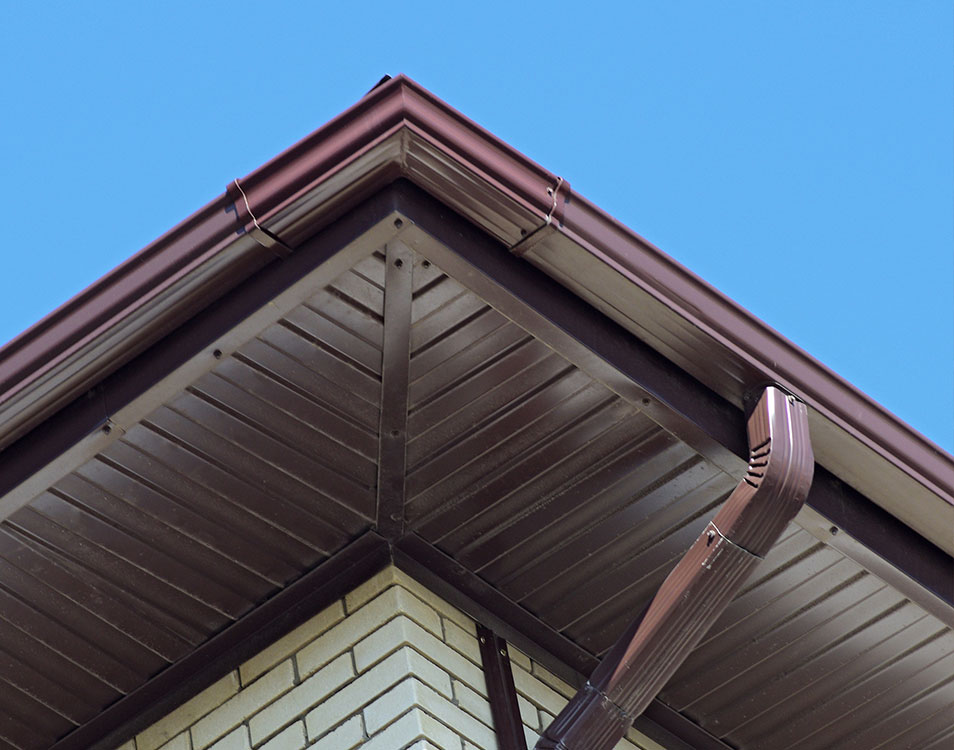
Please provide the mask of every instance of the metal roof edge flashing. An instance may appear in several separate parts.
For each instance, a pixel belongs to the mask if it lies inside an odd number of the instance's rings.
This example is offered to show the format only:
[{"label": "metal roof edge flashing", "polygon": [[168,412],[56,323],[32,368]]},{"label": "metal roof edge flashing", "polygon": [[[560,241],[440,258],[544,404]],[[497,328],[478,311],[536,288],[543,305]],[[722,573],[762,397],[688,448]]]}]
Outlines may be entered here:
[{"label": "metal roof edge flashing", "polygon": [[627,629],[581,689],[541,735],[536,750],[611,750],[655,697],[737,593],[805,501],[812,480],[814,464],[805,405],[776,387],[766,387],[747,425],[750,454],[748,469],[733,493],[663,583],[641,620]]}]

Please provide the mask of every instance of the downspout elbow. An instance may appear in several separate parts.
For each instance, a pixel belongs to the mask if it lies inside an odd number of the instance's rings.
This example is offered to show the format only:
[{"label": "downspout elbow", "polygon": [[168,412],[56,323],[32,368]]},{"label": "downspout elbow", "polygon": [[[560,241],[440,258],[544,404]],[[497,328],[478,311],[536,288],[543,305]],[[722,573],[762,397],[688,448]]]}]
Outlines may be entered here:
[{"label": "downspout elbow", "polygon": [[536,746],[537,750],[611,750],[662,688],[723,611],[802,506],[810,488],[814,466],[805,404],[773,387],[766,388],[747,424],[750,457],[747,471],[729,498],[661,586],[642,619],[626,631],[588,681],[544,732]]}]

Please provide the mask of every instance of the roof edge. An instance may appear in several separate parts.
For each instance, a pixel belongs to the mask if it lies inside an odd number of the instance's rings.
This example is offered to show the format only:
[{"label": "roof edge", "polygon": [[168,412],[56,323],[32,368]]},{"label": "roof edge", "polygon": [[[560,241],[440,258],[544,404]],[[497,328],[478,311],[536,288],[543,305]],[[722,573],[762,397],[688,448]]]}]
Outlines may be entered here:
[{"label": "roof edge", "polygon": [[[231,253],[228,262],[213,269],[213,273],[234,274],[236,265],[244,265],[243,274],[272,258],[267,249],[251,244],[249,232],[258,224],[271,228],[289,222],[289,214],[325,183],[360,184],[360,190],[337,191],[309,212],[309,230],[313,232],[365,196],[404,175],[512,248],[531,237],[563,236],[600,263],[647,292],[738,357],[751,371],[750,377],[784,385],[887,462],[953,506],[954,458],[670,257],[578,195],[557,176],[528,159],[401,74],[374,89],[349,109],[239,181],[246,200],[236,201],[237,191],[229,190],[0,349],[0,421],[6,424],[0,447],[11,442],[83,390],[95,379],[88,369],[78,375],[77,362],[119,324],[132,318],[177,283]],[[179,320],[202,303],[188,296],[171,299],[158,321],[151,321],[145,334],[128,337],[96,361],[100,378],[142,349],[169,320]],[[274,230],[291,248],[306,239]],[[475,190],[450,190],[457,179],[473,185]],[[566,284],[552,268],[539,264],[548,273]],[[731,400],[738,400],[738,393],[722,393]]]}]

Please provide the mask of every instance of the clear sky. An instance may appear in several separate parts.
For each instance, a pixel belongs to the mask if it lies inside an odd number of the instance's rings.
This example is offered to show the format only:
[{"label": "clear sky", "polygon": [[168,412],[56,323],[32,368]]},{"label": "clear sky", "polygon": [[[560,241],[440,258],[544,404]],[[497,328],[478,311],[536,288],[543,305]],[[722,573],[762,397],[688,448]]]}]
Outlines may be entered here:
[{"label": "clear sky", "polygon": [[[949,0],[629,1],[582,13],[583,3],[486,3],[90,2],[5,3],[0,20],[0,208],[5,226],[0,275],[0,342],[10,339],[269,158],[356,101],[384,74],[406,73],[488,129],[570,182],[573,188],[652,241],[949,451],[954,450],[954,49],[954,5]],[[769,287],[751,281],[773,269],[791,283]]]}]

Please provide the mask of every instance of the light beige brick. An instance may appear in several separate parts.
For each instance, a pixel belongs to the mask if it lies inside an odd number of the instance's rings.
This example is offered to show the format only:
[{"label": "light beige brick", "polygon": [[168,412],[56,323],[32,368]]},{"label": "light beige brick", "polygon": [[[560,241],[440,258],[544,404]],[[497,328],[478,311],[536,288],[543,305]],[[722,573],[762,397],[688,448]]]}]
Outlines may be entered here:
[{"label": "light beige brick", "polygon": [[396,569],[395,576],[396,582],[408,590],[434,609],[444,618],[453,622],[470,634],[476,636],[476,625],[475,620],[459,609],[455,607],[403,571]]},{"label": "light beige brick", "polygon": [[454,731],[485,750],[496,750],[497,744],[493,730],[463,711],[449,700],[412,677],[403,681],[370,704],[363,711],[366,730],[373,735],[392,722],[413,706],[419,707],[449,727],[453,727]]},{"label": "light beige brick", "polygon": [[474,619],[432,592],[408,574],[393,566],[389,566],[347,595],[345,601],[347,613],[351,613],[391,586],[398,585],[411,592],[446,618],[454,622],[465,631],[475,635],[476,629]]},{"label": "light beige brick", "polygon": [[531,674],[568,699],[574,696],[577,691],[569,684],[533,660],[532,665]]},{"label": "light beige brick", "polygon": [[534,747],[540,736],[538,733],[525,726],[523,726],[524,734],[528,748],[534,748]]},{"label": "light beige brick", "polygon": [[210,746],[209,750],[250,750],[248,731],[247,726],[241,725],[231,732]]},{"label": "light beige brick", "polygon": [[319,636],[344,618],[343,603],[339,600],[250,659],[239,668],[242,685],[246,686],[253,680]]},{"label": "light beige brick", "polygon": [[414,708],[378,734],[373,736],[362,746],[362,750],[395,750],[405,747],[418,740],[425,739],[439,750],[461,750],[461,740],[458,734],[420,709]]},{"label": "light beige brick", "polygon": [[325,735],[310,747],[310,750],[351,750],[359,746],[364,742],[365,738],[361,717],[356,715]]},{"label": "light beige brick", "polygon": [[286,660],[252,683],[195,724],[191,729],[194,750],[202,750],[277,698],[293,686],[294,674],[291,662]]},{"label": "light beige brick", "polygon": [[189,727],[202,717],[215,709],[239,691],[238,674],[234,670],[197,695],[136,736],[137,750],[155,750]]},{"label": "light beige brick", "polygon": [[537,731],[540,731],[539,718],[537,708],[523,697],[519,695],[517,697],[518,708],[522,723]]},{"label": "light beige brick", "polygon": [[397,583],[397,568],[391,565],[384,569],[346,595],[344,602],[346,611],[349,615],[390,587]]},{"label": "light beige brick", "polygon": [[300,674],[304,677],[312,673],[349,649],[354,644],[379,628],[398,613],[402,613],[437,636],[441,635],[440,619],[435,611],[422,603],[419,599],[400,587],[392,586],[330,629],[323,635],[302,649],[296,656]]},{"label": "light beige brick", "polygon": [[191,745],[188,731],[184,731],[161,746],[159,750],[191,750]]},{"label": "light beige brick", "polygon": [[[416,742],[406,750],[439,750],[428,741],[423,739]],[[474,748],[475,746],[464,741],[464,746],[465,750],[467,747]]]},{"label": "light beige brick", "polygon": [[523,669],[516,668],[512,669],[516,691],[536,706],[545,709],[550,713],[555,715],[559,713],[568,701],[561,695]]},{"label": "light beige brick", "polygon": [[437,638],[406,617],[402,615],[395,618],[354,646],[354,652],[357,669],[361,672],[397,647],[409,645],[437,664],[448,673],[464,682],[483,695],[487,694],[485,678],[482,669]]},{"label": "light beige brick", "polygon": [[446,673],[412,648],[405,646],[395,652],[340,690],[311,711],[305,718],[308,738],[316,739],[386,691],[406,677],[413,675],[448,698],[452,697],[450,678]]},{"label": "light beige brick", "polygon": [[458,680],[453,680],[452,684],[454,693],[454,699],[461,708],[488,726],[493,728],[493,719],[489,701],[468,686]]},{"label": "light beige brick", "polygon": [[135,743],[135,739],[130,739],[122,745],[115,750],[136,750]]},{"label": "light beige brick", "polygon": [[461,628],[455,623],[449,620],[444,620],[444,639],[447,644],[469,659],[477,665],[481,665],[480,645],[476,635],[474,635]]},{"label": "light beige brick", "polygon": [[530,672],[532,667],[531,659],[523,652],[512,645],[513,644],[508,644],[508,652],[512,663],[519,666],[528,672]]},{"label": "light beige brick", "polygon": [[284,725],[300,716],[307,710],[323,700],[354,676],[350,654],[344,653],[300,684],[252,716],[249,725],[253,744],[258,744],[280,730]]},{"label": "light beige brick", "polygon": [[304,725],[304,721],[300,720],[288,727],[263,745],[257,750],[300,750],[305,747],[306,741]]}]

